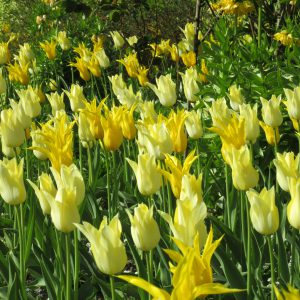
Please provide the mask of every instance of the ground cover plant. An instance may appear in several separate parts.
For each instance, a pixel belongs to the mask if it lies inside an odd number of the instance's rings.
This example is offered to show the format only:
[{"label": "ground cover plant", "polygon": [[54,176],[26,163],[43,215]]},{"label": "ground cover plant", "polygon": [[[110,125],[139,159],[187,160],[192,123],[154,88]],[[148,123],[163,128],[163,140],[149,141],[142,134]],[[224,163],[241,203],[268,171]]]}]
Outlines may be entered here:
[{"label": "ground cover plant", "polygon": [[209,1],[151,1],[53,1],[1,1],[0,64],[0,140],[0,299],[249,299],[300,299],[300,238],[300,171],[299,167],[300,75],[299,70],[300,46],[299,3],[295,1],[237,1],[231,0]]}]

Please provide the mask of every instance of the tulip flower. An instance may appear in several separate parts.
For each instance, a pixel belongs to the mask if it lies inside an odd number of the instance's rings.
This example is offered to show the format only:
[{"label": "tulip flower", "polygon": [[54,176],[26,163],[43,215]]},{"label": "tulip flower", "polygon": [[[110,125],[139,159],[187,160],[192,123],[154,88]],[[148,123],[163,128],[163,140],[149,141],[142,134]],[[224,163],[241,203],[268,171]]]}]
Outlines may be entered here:
[{"label": "tulip flower", "polygon": [[285,290],[279,291],[276,287],[274,284],[274,288],[277,300],[296,300],[300,299],[300,291],[294,288],[290,285],[288,283],[287,288],[287,290]]},{"label": "tulip flower", "polygon": [[185,25],[184,29],[180,28],[183,33],[185,37],[185,40],[189,43],[192,48],[194,44],[195,32],[195,24],[191,22],[189,22]]},{"label": "tulip flower", "polygon": [[209,110],[213,124],[213,127],[222,128],[225,126],[227,126],[231,119],[232,118],[231,115],[229,108],[227,106],[225,98],[221,98],[213,102],[212,103],[211,107]]},{"label": "tulip flower", "polygon": [[7,68],[7,69],[9,73],[9,79],[12,81],[18,82],[23,85],[27,85],[29,83],[30,79],[28,71],[29,67],[29,63],[28,63],[24,66],[22,66],[16,62],[13,64],[9,64]]},{"label": "tulip flower", "polygon": [[234,187],[239,190],[247,190],[256,186],[258,182],[259,178],[259,174],[252,165],[251,161],[250,152],[247,146],[244,146],[239,149],[232,147],[231,152],[229,156],[229,163],[231,167],[232,171],[232,178]]},{"label": "tulip flower", "polygon": [[89,71],[96,77],[100,77],[101,75],[101,69],[97,58],[96,58],[93,54],[91,58],[87,63],[86,61],[86,65]]},{"label": "tulip flower", "polygon": [[295,119],[299,121],[300,119],[300,86],[296,87],[295,86],[294,90],[288,89],[284,89],[284,90],[287,100],[285,103],[286,104],[289,116],[291,119]]},{"label": "tulip flower", "polygon": [[124,39],[121,34],[117,31],[111,31],[110,34],[113,40],[115,48],[117,49],[121,49],[123,46],[125,42]]},{"label": "tulip flower", "polygon": [[197,179],[195,176],[196,175],[186,174],[182,176],[181,187],[180,195],[179,199],[182,200],[189,199],[193,199],[193,201],[201,203],[202,199],[202,193],[203,195],[202,188],[202,174],[200,174]]},{"label": "tulip flower", "polygon": [[234,84],[235,85],[230,86],[228,90],[229,92],[228,96],[230,101],[230,105],[232,109],[236,111],[239,109],[239,105],[243,104],[245,100],[244,97],[241,92],[241,89]]},{"label": "tulip flower", "polygon": [[83,225],[75,224],[76,227],[86,236],[88,240],[91,245],[91,251],[94,257],[96,264],[100,271],[104,273],[104,274],[113,275],[122,271],[127,263],[127,257],[125,247],[120,238],[122,230],[121,224],[117,215],[110,221],[108,225],[106,215],[103,219],[98,230],[90,224],[86,222],[83,222]]},{"label": "tulip flower", "polygon": [[71,45],[70,40],[69,40],[65,31],[59,31],[56,39],[62,50],[65,50],[63,51],[70,49]]},{"label": "tulip flower", "polygon": [[278,144],[279,140],[280,140],[280,136],[279,132],[278,127],[276,127],[274,128],[268,125],[261,121],[259,121],[260,126],[262,127],[265,133],[265,134],[268,144],[273,145]]},{"label": "tulip flower", "polygon": [[[44,137],[43,137],[41,129],[37,129],[34,127],[33,127],[30,133],[32,140],[32,147],[37,148],[35,147],[39,147],[43,148],[47,146],[46,145],[44,142]],[[45,160],[47,159],[47,155],[46,154],[42,152],[37,150],[33,150],[33,152],[34,156],[41,160]]]},{"label": "tulip flower", "polygon": [[257,105],[255,104],[251,110],[251,105],[247,104],[241,104],[243,105],[239,105],[240,112],[240,116],[244,118],[245,120],[245,124],[244,122],[245,128],[246,140],[249,141],[254,144],[256,141],[260,133],[259,121],[257,117]]},{"label": "tulip flower", "polygon": [[7,147],[11,147],[14,148],[19,146],[22,145],[25,140],[25,133],[23,128],[19,120],[18,120],[16,112],[11,109],[3,109],[0,114],[1,118],[0,128],[2,141]]},{"label": "tulip flower", "polygon": [[149,124],[154,123],[157,121],[158,117],[157,113],[156,113],[154,105],[154,101],[147,101],[139,103],[138,104],[138,109],[140,113],[140,116],[144,123]]},{"label": "tulip flower", "polygon": [[276,178],[279,185],[284,191],[289,192],[289,178],[300,178],[299,165],[300,154],[299,153],[296,157],[293,152],[285,152],[282,154],[277,152],[276,159],[274,159],[274,164],[276,168]]},{"label": "tulip flower", "polygon": [[181,56],[181,57],[184,64],[187,68],[188,68],[192,67],[196,65],[196,53],[194,51],[190,51],[186,53],[183,53]]},{"label": "tulip flower", "polygon": [[40,115],[41,111],[40,99],[39,96],[36,91],[30,86],[25,90],[18,90],[17,93],[20,98],[20,101],[26,115],[30,117],[30,118],[34,118]]},{"label": "tulip flower", "polygon": [[162,178],[155,160],[154,156],[147,153],[143,154],[138,154],[138,163],[135,162],[127,158],[126,159],[130,165],[134,172],[137,180],[137,185],[139,190],[142,195],[149,196],[157,192],[160,188],[162,184]]},{"label": "tulip flower", "polygon": [[95,140],[95,139],[91,131],[90,124],[90,122],[87,114],[83,111],[82,110],[79,114],[77,121],[78,123],[78,135],[83,147],[87,148],[92,146],[92,145]]},{"label": "tulip flower", "polygon": [[261,234],[265,235],[269,235],[275,233],[279,226],[279,214],[278,209],[275,203],[275,190],[273,185],[272,188],[268,190],[264,187],[262,191],[259,193],[251,189],[248,191],[246,193],[251,206],[250,209],[250,216],[252,224],[255,230]]},{"label": "tulip flower", "polygon": [[68,65],[71,66],[76,67],[79,72],[81,78],[85,81],[89,81],[91,77],[90,73],[85,61],[81,58],[76,57],[76,63],[72,62]]},{"label": "tulip flower", "polygon": [[71,110],[74,112],[78,112],[80,108],[81,109],[85,107],[84,102],[86,99],[83,93],[83,87],[77,84],[72,84],[70,90],[70,92],[66,90],[64,90],[65,93],[68,97],[70,102],[71,108]]},{"label": "tulip flower", "polygon": [[198,111],[192,110],[194,111],[187,111],[186,113],[185,126],[188,136],[192,139],[199,139],[203,134],[203,130],[201,122],[201,114],[200,110],[196,110]]},{"label": "tulip flower", "polygon": [[57,192],[57,191],[50,176],[46,173],[42,173],[39,177],[38,179],[40,188],[30,180],[28,179],[27,179],[30,184],[34,190],[37,198],[38,198],[43,214],[50,214],[51,212],[51,208],[47,195],[47,193],[51,195],[54,198]]},{"label": "tulip flower", "polygon": [[94,51],[93,53],[96,58],[97,59],[99,64],[101,68],[105,69],[109,67],[110,63],[110,61],[103,48],[95,48],[94,46]]},{"label": "tulip flower", "polygon": [[127,41],[130,46],[134,46],[138,41],[138,39],[136,35],[132,36],[129,37],[125,39],[127,40]]},{"label": "tulip flower", "polygon": [[185,97],[186,97],[187,101],[191,102],[195,102],[198,98],[196,95],[200,90],[198,83],[200,80],[199,75],[196,69],[197,68],[191,67],[183,74],[181,74],[182,78],[183,85]]},{"label": "tulip flower", "polygon": [[23,178],[23,169],[24,161],[23,157],[18,165],[17,158],[13,158],[9,160],[5,158],[0,161],[0,194],[3,199],[7,204],[11,205],[15,205],[20,204],[24,202],[26,198],[26,192],[24,183]]},{"label": "tulip flower", "polygon": [[291,177],[290,179],[289,177],[289,188],[291,199],[287,206],[287,217],[290,224],[290,225],[298,230],[300,230],[300,220],[299,216],[300,208],[300,178],[295,178]]},{"label": "tulip flower", "polygon": [[265,124],[274,128],[280,126],[283,120],[280,110],[280,108],[281,96],[277,97],[273,94],[271,98],[269,101],[260,96],[260,98],[262,105],[262,116]]},{"label": "tulip flower", "polygon": [[24,43],[24,45],[20,45],[19,56],[23,58],[22,60],[26,62],[26,63],[31,62],[34,60],[35,56],[30,45],[28,43]]},{"label": "tulip flower", "polygon": [[162,75],[158,78],[156,78],[156,82],[157,88],[154,84],[148,83],[147,84],[153,91],[159,99],[160,103],[164,106],[169,107],[174,105],[177,99],[176,90],[176,84],[172,81],[171,77],[171,73],[166,75]]},{"label": "tulip flower", "polygon": [[160,238],[160,233],[159,228],[156,222],[153,217],[153,206],[151,206],[149,210],[146,204],[139,204],[134,210],[134,216],[127,210],[128,215],[131,223],[131,233],[135,246],[139,249],[143,251],[147,251],[151,250],[157,246],[159,242]]},{"label": "tulip flower", "polygon": [[10,58],[10,52],[8,47],[11,40],[9,40],[9,41],[5,43],[5,42],[0,43],[0,64],[5,64],[9,62]]},{"label": "tulip flower", "polygon": [[47,94],[46,96],[48,100],[50,103],[52,110],[52,115],[55,116],[56,112],[60,111],[60,110],[64,111],[65,109],[65,105],[63,100],[64,98],[64,93],[63,93],[59,95],[56,91],[55,93]]},{"label": "tulip flower", "polygon": [[44,50],[49,60],[54,60],[56,56],[56,50],[57,42],[55,40],[51,40],[51,42],[47,41],[43,42],[45,43],[40,43],[40,47]]},{"label": "tulip flower", "polygon": [[11,99],[10,100],[10,105],[13,111],[13,116],[14,114],[17,120],[17,123],[19,123],[19,126],[23,128],[25,130],[31,126],[32,121],[31,117],[30,117],[25,113],[24,106],[23,106],[21,101],[17,102]]},{"label": "tulip flower", "polygon": [[211,259],[214,252],[220,243],[221,238],[213,243],[213,234],[212,228],[207,238],[202,254],[199,245],[199,235],[196,235],[194,240],[193,247],[187,247],[175,239],[174,241],[181,252],[178,252],[170,249],[164,250],[176,264],[176,266],[172,265],[171,269],[172,275],[172,281],[173,289],[170,293],[141,278],[134,276],[124,275],[120,275],[117,277],[145,290],[155,299],[164,300],[179,299],[192,300],[200,298],[204,298],[208,295],[230,293],[239,292],[242,290],[236,289],[231,289],[219,283],[213,283],[211,263]]},{"label": "tulip flower", "polygon": [[134,106],[131,106],[130,110],[125,106],[123,106],[123,111],[121,121],[121,125],[122,133],[125,139],[132,140],[135,138],[137,130],[135,126],[135,121],[133,115],[136,105],[132,105]]}]

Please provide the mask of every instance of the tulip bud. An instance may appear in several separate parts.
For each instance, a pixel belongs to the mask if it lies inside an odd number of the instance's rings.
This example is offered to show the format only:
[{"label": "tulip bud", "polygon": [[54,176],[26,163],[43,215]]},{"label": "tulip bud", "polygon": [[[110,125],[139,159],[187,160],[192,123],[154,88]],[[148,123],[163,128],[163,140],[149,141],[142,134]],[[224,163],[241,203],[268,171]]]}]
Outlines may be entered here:
[{"label": "tulip bud", "polygon": [[183,74],[182,75],[181,73],[184,91],[184,92],[186,99],[190,102],[195,102],[198,98],[196,95],[200,90],[198,83],[200,80],[198,73],[196,69],[197,68],[190,67],[192,68],[187,69],[185,73]]},{"label": "tulip bud", "polygon": [[78,134],[79,138],[82,143],[84,147],[88,147],[92,145],[93,141],[95,141],[95,139],[92,133],[90,126],[90,121],[87,114],[83,111],[82,110],[79,114],[78,121]]},{"label": "tulip bud", "polygon": [[65,31],[59,31],[57,37],[57,41],[62,49],[63,50],[68,50],[71,46],[70,40],[68,38]]},{"label": "tulip bud", "polygon": [[156,77],[156,81],[157,87],[151,83],[147,83],[147,84],[154,92],[159,99],[160,103],[164,106],[169,107],[175,104],[176,100],[177,100],[176,91],[176,84],[172,81],[171,76],[171,74],[167,74],[166,76],[162,75],[157,79]]},{"label": "tulip bud", "polygon": [[153,217],[153,205],[150,209],[144,204],[139,204],[134,210],[134,217],[130,214],[129,210],[126,211],[130,219],[131,225],[131,232],[134,243],[137,248],[143,251],[147,251],[151,250],[156,247],[159,242],[160,238],[160,233],[159,228],[156,222]]},{"label": "tulip bud", "polygon": [[294,90],[288,89],[284,89],[285,94],[287,99],[286,103],[285,103],[287,107],[288,113],[291,119],[295,119],[299,121],[300,119],[300,86],[296,87],[295,86]]},{"label": "tulip bud", "polygon": [[229,87],[229,94],[228,96],[230,100],[230,105],[232,109],[236,111],[239,109],[239,105],[243,104],[245,100],[242,94],[241,93],[241,89],[235,85],[233,85]]},{"label": "tulip bud", "polygon": [[287,217],[290,224],[290,225],[298,230],[300,230],[300,220],[299,216],[300,206],[300,178],[294,178],[290,177],[289,180],[289,189],[291,197],[291,199],[287,206]]},{"label": "tulip bud", "polygon": [[188,174],[184,174],[182,178],[180,195],[179,200],[191,199],[196,202],[201,202],[202,200],[202,174],[200,174],[197,179],[194,175]]},{"label": "tulip bud", "polygon": [[79,109],[83,109],[85,107],[84,102],[86,100],[84,95],[83,92],[83,87],[78,85],[79,84],[72,84],[71,87],[70,92],[65,90],[64,91],[68,97],[70,101],[71,109],[74,112],[78,112]]},{"label": "tulip bud", "polygon": [[299,178],[300,176],[299,167],[298,169],[300,156],[299,154],[295,157],[294,153],[292,152],[284,152],[283,154],[277,153],[276,159],[274,159],[274,164],[276,168],[276,178],[279,185],[284,191],[289,192],[289,178]]},{"label": "tulip bud", "polygon": [[135,162],[127,158],[126,159],[130,165],[134,172],[137,180],[137,185],[140,192],[143,195],[149,196],[157,192],[160,188],[162,184],[162,178],[160,173],[156,164],[155,157],[147,153],[143,154],[138,154],[138,163]]},{"label": "tulip bud", "polygon": [[119,32],[117,31],[111,31],[110,34],[113,40],[115,48],[117,49],[121,49],[123,46],[125,42],[123,38]]},{"label": "tulip bud", "polygon": [[[41,129],[36,129],[31,131],[32,143],[32,147],[47,148],[45,143],[45,139],[42,133]],[[33,150],[33,155],[34,153],[35,157],[41,160],[45,160],[47,159],[47,155],[46,154],[42,152],[37,150]]]},{"label": "tulip bud", "polygon": [[259,193],[254,190],[247,191],[246,193],[251,206],[250,209],[250,216],[252,224],[255,230],[261,234],[265,235],[269,235],[275,233],[279,226],[279,216],[278,209],[275,204],[275,191],[273,186],[269,191],[264,187],[262,191]]},{"label": "tulip bud", "polygon": [[199,139],[203,134],[203,130],[201,122],[201,114],[200,110],[195,111],[194,109],[193,111],[186,112],[187,117],[185,121],[185,127],[190,138],[195,139]]},{"label": "tulip bud", "polygon": [[228,125],[231,119],[231,114],[229,109],[227,106],[225,98],[220,98],[213,102],[212,103],[211,107],[209,110],[213,124],[214,127],[221,128]]},{"label": "tulip bud", "polygon": [[91,251],[94,257],[96,264],[100,271],[104,273],[104,274],[113,275],[122,271],[127,263],[127,257],[125,247],[120,238],[122,230],[121,224],[117,215],[110,221],[108,225],[106,215],[103,219],[98,230],[90,224],[86,222],[83,222],[83,225],[79,224],[74,224],[87,238],[91,245]]},{"label": "tulip bud", "polygon": [[20,98],[20,102],[24,110],[25,114],[31,118],[33,118],[39,116],[41,112],[41,108],[39,95],[37,93],[30,85],[26,90],[21,90],[17,91],[17,93]]},{"label": "tulip bud", "polygon": [[5,158],[0,162],[0,194],[4,201],[11,205],[15,205],[20,204],[24,202],[26,198],[26,192],[23,179],[23,166],[24,162],[23,157],[18,165],[16,158],[9,160]]},{"label": "tulip bud", "polygon": [[64,93],[63,93],[60,95],[56,92],[53,93],[45,95],[50,103],[52,110],[52,115],[55,116],[56,112],[60,111],[61,110],[65,111],[65,105],[63,100],[64,96]]},{"label": "tulip bud", "polygon": [[262,103],[262,116],[265,124],[274,128],[280,126],[283,120],[280,110],[280,108],[281,96],[277,97],[273,94],[271,98],[269,101],[261,97],[260,98],[260,99]]},{"label": "tulip bud", "polygon": [[109,67],[110,63],[110,61],[103,48],[102,48],[95,50],[94,53],[95,56],[98,61],[99,64],[101,68],[105,69]]}]

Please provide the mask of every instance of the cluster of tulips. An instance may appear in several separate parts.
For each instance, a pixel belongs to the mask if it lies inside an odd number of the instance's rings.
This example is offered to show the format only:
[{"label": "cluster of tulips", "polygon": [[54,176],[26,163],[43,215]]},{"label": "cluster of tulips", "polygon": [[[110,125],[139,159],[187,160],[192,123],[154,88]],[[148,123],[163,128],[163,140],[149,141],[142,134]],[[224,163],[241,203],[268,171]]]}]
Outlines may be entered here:
[{"label": "cluster of tulips", "polygon": [[[182,70],[175,79],[172,72],[157,77],[155,85],[150,79],[150,70],[139,62],[137,54],[133,49],[138,40],[135,36],[126,39],[118,31],[110,32],[115,51],[121,52],[125,46],[128,52],[114,63],[121,71],[124,66],[127,72],[109,73],[111,62],[102,37],[92,36],[92,50],[82,42],[73,50],[76,54],[75,61],[68,61],[73,80],[69,86],[64,80],[64,90],[60,89],[59,76],[50,84],[54,90],[46,92],[36,79],[40,68],[30,44],[21,45],[12,65],[9,45],[15,37],[0,45],[0,63],[3,67],[0,79],[0,89],[2,104],[0,119],[1,146],[3,158],[0,162],[0,194],[5,203],[0,206],[0,214],[16,220],[13,225],[18,232],[18,244],[21,298],[25,299],[28,274],[28,243],[36,243],[27,236],[24,216],[36,198],[40,205],[40,213],[53,223],[58,240],[60,231],[65,235],[66,247],[56,244],[58,254],[66,251],[66,258],[58,275],[63,287],[54,297],[58,299],[77,299],[80,286],[80,272],[79,243],[87,240],[97,268],[110,278],[112,300],[117,298],[115,279],[121,279],[146,291],[155,299],[195,299],[217,294],[236,293],[252,299],[253,273],[251,247],[256,234],[252,229],[265,237],[269,246],[270,264],[270,292],[272,299],[299,299],[299,291],[294,285],[294,265],[299,258],[296,254],[296,241],[300,226],[300,184],[299,155],[292,152],[278,153],[282,120],[281,96],[273,95],[269,101],[261,97],[260,121],[258,117],[258,105],[247,104],[241,88],[234,84],[229,87],[227,97],[206,102],[202,109],[197,107],[201,85],[208,83],[209,71],[203,58],[197,67],[197,55],[194,51],[195,25],[189,22],[182,31],[185,37],[177,44],[171,44],[170,40],[150,45],[153,57],[168,57],[178,67],[182,60]],[[226,196],[222,207],[224,212],[222,223],[235,233],[237,216],[232,218],[233,200],[229,192],[238,191],[241,199],[239,211],[245,220],[242,225],[247,231],[243,241],[246,260],[247,285],[227,287],[225,279],[220,283],[214,282],[211,260],[222,239],[213,240],[213,225],[208,231],[209,211],[203,197],[203,178],[207,176],[202,164],[199,143],[205,135],[217,141],[219,135],[222,143],[221,153],[226,171]],[[285,223],[285,216],[280,212],[284,205],[274,196],[279,194],[279,187],[291,196],[286,209],[287,222],[295,229],[291,246],[290,286],[280,292],[276,286],[276,276],[274,264],[274,250],[275,234]],[[105,160],[106,176],[105,214],[100,206],[102,218],[100,224],[91,219],[84,219],[88,192],[93,197],[99,181],[95,159]],[[274,147],[274,164],[276,168],[276,184],[261,178],[256,163],[255,143],[261,138],[260,127],[264,130],[267,143]],[[299,133],[300,109],[300,85],[292,89],[284,89],[285,106],[295,130]],[[40,44],[48,59],[55,64],[58,43],[62,51],[72,51],[72,44],[65,32],[61,31],[51,40]],[[141,200],[130,208],[120,201],[116,188],[119,169],[124,168],[124,180],[135,182],[130,194]],[[159,248],[166,235],[170,235],[165,252],[170,259],[169,268],[172,288],[156,282],[158,260],[163,258],[166,267],[166,257]],[[224,12],[240,15],[253,11],[252,3],[245,1],[239,4],[221,0],[214,8]],[[120,215],[125,209],[130,223],[131,237],[122,238],[122,225]],[[133,257],[137,270],[134,274],[115,275],[125,270],[128,274],[128,255]],[[145,275],[139,264],[145,257],[147,266]],[[157,97],[158,101],[145,100],[146,93]],[[83,84],[74,82],[75,68]],[[88,165],[85,169],[83,152],[86,148]],[[101,100],[100,83],[105,95]],[[74,239],[70,240],[70,232],[74,232]],[[145,294],[140,291],[140,297],[145,299]],[[26,182],[24,178],[24,163],[26,171]],[[132,250],[131,238],[136,249]],[[225,254],[232,255],[229,249]],[[11,209],[15,205],[15,214]],[[92,89],[88,96],[87,89]]]}]

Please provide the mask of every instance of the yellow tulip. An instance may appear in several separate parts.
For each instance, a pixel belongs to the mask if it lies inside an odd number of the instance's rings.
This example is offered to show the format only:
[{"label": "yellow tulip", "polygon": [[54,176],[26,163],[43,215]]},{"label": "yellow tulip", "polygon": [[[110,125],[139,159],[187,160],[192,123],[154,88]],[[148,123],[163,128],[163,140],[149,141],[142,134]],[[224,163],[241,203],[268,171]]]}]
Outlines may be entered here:
[{"label": "yellow tulip", "polygon": [[83,87],[77,84],[72,84],[70,90],[71,91],[64,90],[65,94],[68,96],[70,103],[72,112],[77,112],[80,110],[78,109],[83,109],[85,106],[84,101],[86,101],[86,99],[83,93]]},{"label": "yellow tulip", "polygon": [[147,153],[143,154],[138,154],[138,163],[135,162],[127,158],[126,159],[130,165],[134,172],[137,180],[137,185],[140,192],[143,195],[149,196],[157,192],[160,188],[162,184],[162,178],[155,160],[155,157]]},{"label": "yellow tulip", "polygon": [[11,81],[15,81],[18,82],[23,85],[27,85],[29,83],[30,79],[28,71],[29,67],[29,63],[28,63],[24,66],[22,66],[16,62],[12,65],[13,64],[9,64],[7,67],[9,74],[9,78]]},{"label": "yellow tulip", "polygon": [[[30,133],[32,140],[32,147],[46,147],[46,145],[44,143],[44,136],[43,138],[41,129],[37,129],[34,125]],[[33,150],[33,152],[34,156],[41,160],[45,160],[47,159],[47,155],[44,153],[37,150]]]},{"label": "yellow tulip", "polygon": [[56,48],[57,44],[55,40],[51,40],[51,42],[47,41],[43,43],[40,43],[40,47],[44,50],[49,60],[54,60],[56,56]]},{"label": "yellow tulip", "polygon": [[196,68],[194,67],[190,67],[190,68],[186,70],[184,74],[181,74],[185,97],[186,97],[187,101],[192,102],[194,102],[198,100],[198,96],[195,95],[198,93],[199,93],[200,89],[198,84],[200,80],[199,75]]},{"label": "yellow tulip", "polygon": [[203,130],[201,120],[201,114],[200,110],[194,111],[196,110],[191,110],[193,111],[188,111],[186,112],[185,127],[189,137],[192,139],[199,139],[203,134]]},{"label": "yellow tulip", "polygon": [[[109,77],[110,82],[111,82],[113,92],[119,99],[119,97],[127,87],[125,81],[124,82],[122,74],[116,74],[116,75]],[[123,104],[122,101],[121,103]]]},{"label": "yellow tulip", "polygon": [[13,115],[15,115],[17,122],[21,128],[25,130],[29,128],[32,122],[31,118],[26,114],[23,106],[21,101],[17,102],[11,99],[10,100],[10,105],[13,111]]},{"label": "yellow tulip", "polygon": [[158,78],[156,78],[156,87],[154,84],[148,83],[147,84],[153,91],[159,99],[160,103],[164,106],[169,107],[174,105],[177,99],[176,90],[176,86],[175,82],[172,81],[171,74],[164,75],[162,75]]},{"label": "yellow tulip", "polygon": [[238,149],[231,147],[231,152],[229,156],[229,163],[231,167],[232,171],[232,178],[234,187],[239,190],[247,190],[256,186],[258,182],[259,178],[259,174],[252,165],[250,154],[250,152],[247,146],[244,146]]},{"label": "yellow tulip", "polygon": [[275,145],[275,141],[277,145],[278,144],[280,139],[280,136],[278,127],[272,128],[274,127],[269,126],[263,122],[261,121],[259,121],[260,126],[262,127],[265,133],[266,138],[268,143],[271,145]]},{"label": "yellow tulip", "polygon": [[67,36],[66,32],[64,31],[59,31],[57,35],[57,38],[56,39],[62,50],[66,50],[70,49],[71,45],[71,43]]},{"label": "yellow tulip", "polygon": [[197,179],[195,175],[188,174],[184,174],[182,178],[180,195],[179,199],[182,200],[188,199],[192,199],[193,201],[200,202],[202,201],[202,193],[203,195],[202,188],[202,174],[199,175]]},{"label": "yellow tulip", "polygon": [[225,98],[221,98],[214,101],[213,101],[210,109],[209,110],[213,124],[213,127],[222,128],[223,128],[228,125],[231,119],[232,119],[230,110],[229,109],[227,106]]},{"label": "yellow tulip", "polygon": [[20,101],[26,115],[30,117],[30,118],[34,118],[40,115],[41,111],[40,99],[35,89],[32,88],[32,86],[28,86],[28,88],[26,89],[16,91],[19,97],[20,97]]},{"label": "yellow tulip", "polygon": [[155,110],[154,103],[154,101],[144,101],[146,102],[142,102],[138,103],[138,109],[140,113],[140,116],[144,123],[147,124],[152,124],[156,122],[158,118],[158,116]]},{"label": "yellow tulip", "polygon": [[101,71],[99,63],[96,57],[95,58],[94,54],[88,62],[86,62],[86,65],[89,71],[96,77],[100,77],[101,75]]},{"label": "yellow tulip", "polygon": [[115,48],[117,49],[121,49],[123,46],[125,42],[124,39],[121,34],[117,31],[111,31],[110,34],[113,40]]},{"label": "yellow tulip", "polygon": [[11,54],[10,56],[10,54],[9,47],[8,49],[9,43],[10,41],[6,42],[6,43],[4,42],[0,43],[0,64],[5,64],[9,62]]},{"label": "yellow tulip", "polygon": [[277,300],[299,300],[300,298],[300,291],[296,289],[290,285],[288,283],[287,288],[289,289],[280,291],[275,287],[277,286],[274,286],[274,288]]},{"label": "yellow tulip", "polygon": [[143,251],[147,251],[151,250],[157,246],[159,242],[160,238],[160,233],[159,228],[156,222],[153,217],[153,206],[151,206],[149,210],[146,204],[141,203],[134,210],[134,216],[127,210],[128,215],[131,223],[131,233],[135,246],[139,249]]},{"label": "yellow tulip", "polygon": [[273,185],[272,188],[268,190],[264,187],[262,191],[259,193],[251,189],[248,191],[246,193],[251,206],[250,209],[250,216],[252,224],[255,230],[261,234],[265,235],[269,235],[275,233],[279,226],[279,214],[278,209],[275,203],[275,191]]},{"label": "yellow tulip", "polygon": [[121,121],[121,125],[122,133],[125,138],[129,140],[133,140],[135,138],[137,131],[136,127],[135,126],[135,121],[133,115],[136,105],[133,105],[129,111],[126,106],[123,107],[123,111]]},{"label": "yellow tulip", "polygon": [[285,104],[287,107],[288,113],[290,118],[293,119],[300,120],[300,86],[296,87],[295,86],[294,90],[288,89],[284,89],[284,90],[287,100],[285,103]]},{"label": "yellow tulip", "polygon": [[94,51],[93,54],[96,58],[97,59],[100,66],[100,67],[105,69],[109,67],[110,63],[110,61],[103,48],[95,49],[94,47]]},{"label": "yellow tulip", "polygon": [[221,239],[213,242],[213,233],[211,229],[206,241],[202,254],[201,253],[199,245],[199,235],[196,235],[193,247],[187,247],[175,239],[175,242],[182,253],[168,249],[164,251],[169,255],[169,257],[177,263],[177,266],[171,268],[171,272],[173,273],[172,280],[173,289],[171,293],[157,287],[143,279],[135,276],[123,275],[116,276],[117,277],[145,290],[152,296],[154,300],[172,300],[179,299],[192,300],[205,297],[209,295],[229,293],[239,292],[242,290],[236,289],[230,289],[219,283],[213,283],[212,269],[210,264],[213,253],[220,243]]},{"label": "yellow tulip", "polygon": [[185,37],[185,38],[189,44],[190,44],[192,48],[194,44],[195,32],[195,24],[193,22],[189,22],[185,25],[184,29],[180,28],[183,33]]},{"label": "yellow tulip", "polygon": [[90,73],[85,61],[81,58],[76,57],[76,62],[74,63],[71,62],[69,65],[70,66],[76,67],[79,72],[81,78],[85,81],[89,81],[91,77],[90,74]]},{"label": "yellow tulip", "polygon": [[262,105],[262,116],[265,124],[274,128],[280,126],[283,120],[280,110],[280,108],[281,96],[277,97],[273,94],[271,98],[269,101],[260,96],[260,98]]},{"label": "yellow tulip", "polygon": [[88,116],[89,115],[84,112],[86,111],[81,111],[77,119],[78,127],[78,135],[83,147],[87,148],[92,146],[95,139],[91,131],[90,125],[90,121]]},{"label": "yellow tulip", "polygon": [[289,188],[291,199],[287,206],[287,217],[290,224],[290,225],[298,230],[300,229],[300,220],[299,216],[300,206],[300,178],[296,178],[290,177],[289,180]]},{"label": "yellow tulip", "polygon": [[124,65],[128,74],[129,77],[137,77],[137,71],[140,65],[138,60],[137,57],[137,53],[130,53],[129,55],[124,57],[124,59],[118,60],[117,61]]},{"label": "yellow tulip", "polygon": [[199,74],[199,78],[201,82],[206,83],[208,82],[206,74],[207,75],[209,74],[209,72],[206,65],[205,59],[201,59],[201,73]]},{"label": "yellow tulip", "polygon": [[46,193],[49,193],[54,198],[57,192],[57,191],[53,183],[51,178],[48,174],[44,173],[42,173],[39,177],[38,179],[40,188],[30,180],[28,178],[27,180],[30,184],[34,190],[37,198],[38,198],[43,214],[50,214],[51,212],[51,207]]},{"label": "yellow tulip", "polygon": [[24,161],[23,157],[18,165],[16,158],[12,158],[11,161],[5,158],[0,161],[0,194],[4,201],[10,205],[15,205],[20,204],[24,202],[26,198],[26,192],[24,183],[23,178],[23,169]]},{"label": "yellow tulip", "polygon": [[83,222],[83,225],[75,224],[78,229],[86,236],[91,245],[91,251],[94,257],[96,264],[100,271],[104,273],[104,274],[113,275],[122,271],[125,266],[127,262],[127,257],[125,247],[120,238],[122,230],[123,229],[117,215],[112,219],[108,225],[106,215],[102,221],[98,230],[90,224],[86,222]]},{"label": "yellow tulip", "polygon": [[126,39],[129,45],[132,46],[138,42],[138,39],[136,35],[132,36],[131,36],[127,38]]},{"label": "yellow tulip", "polygon": [[239,109],[239,105],[241,105],[244,103],[245,99],[241,92],[241,89],[234,84],[235,85],[230,86],[228,90],[229,92],[228,97],[230,101],[230,105],[232,109],[236,111]]},{"label": "yellow tulip", "polygon": [[276,159],[274,159],[274,164],[276,168],[276,178],[279,185],[284,191],[289,192],[289,186],[288,182],[290,177],[295,178],[299,178],[300,176],[299,167],[299,163],[300,155],[295,156],[293,152],[285,152],[282,154],[277,152]]},{"label": "yellow tulip", "polygon": [[52,115],[55,116],[57,111],[63,111],[65,110],[64,97],[64,92],[59,95],[57,92],[56,92],[49,94],[45,95],[50,103],[52,110]]},{"label": "yellow tulip", "polygon": [[182,54],[181,57],[184,64],[187,68],[192,67],[196,65],[196,53],[193,51],[188,51],[190,52],[184,53]]}]

